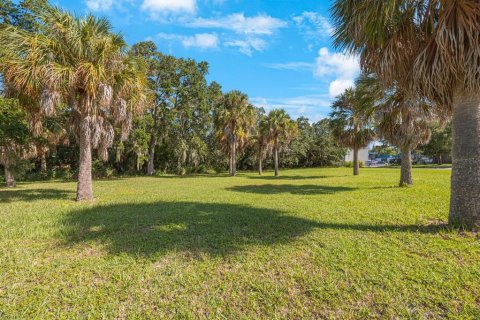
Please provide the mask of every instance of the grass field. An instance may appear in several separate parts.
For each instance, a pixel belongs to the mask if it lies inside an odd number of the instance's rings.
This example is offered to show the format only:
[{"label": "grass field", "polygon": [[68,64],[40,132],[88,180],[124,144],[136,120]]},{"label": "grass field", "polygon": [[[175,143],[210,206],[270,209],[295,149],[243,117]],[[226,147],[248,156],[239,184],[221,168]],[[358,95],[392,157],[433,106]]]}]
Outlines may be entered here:
[{"label": "grass field", "polygon": [[362,169],[360,177],[351,177],[351,169],[286,170],[280,178],[241,173],[238,177],[211,176],[138,178],[98,181],[93,185],[98,200],[92,203],[74,203],[75,182],[26,183],[13,190],[0,189],[0,319],[86,318],[125,319],[209,318],[220,319],[405,318],[424,319],[443,318],[480,319],[480,239],[478,235],[447,229],[450,170],[414,169],[414,188],[397,188],[398,169]]}]

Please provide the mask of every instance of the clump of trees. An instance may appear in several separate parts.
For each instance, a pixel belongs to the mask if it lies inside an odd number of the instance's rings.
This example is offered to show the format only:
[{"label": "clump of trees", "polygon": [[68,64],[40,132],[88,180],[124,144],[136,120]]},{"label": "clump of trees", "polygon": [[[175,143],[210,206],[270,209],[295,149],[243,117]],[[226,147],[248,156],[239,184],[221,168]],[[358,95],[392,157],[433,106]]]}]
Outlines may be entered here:
[{"label": "clump of trees", "polygon": [[26,160],[36,156],[36,150],[28,125],[26,113],[20,107],[17,100],[9,99],[0,98],[0,164],[4,169],[5,182],[7,187],[16,187],[15,177],[26,170]]},{"label": "clump of trees", "polygon": [[92,178],[117,174],[181,174],[229,170],[231,176],[235,175],[237,169],[248,170],[266,167],[274,169],[277,176],[281,167],[302,167],[336,165],[342,160],[345,151],[333,137],[328,118],[312,125],[305,117],[294,122],[284,110],[273,110],[267,115],[264,110],[253,106],[245,94],[235,90],[224,94],[219,83],[206,81],[209,68],[208,63],[186,58],[179,58],[159,52],[154,43],[147,40],[128,47],[121,35],[114,33],[108,21],[91,15],[79,17],[49,5],[45,0],[26,0],[16,3],[7,0],[0,10],[0,74],[3,86],[2,99],[2,128],[16,128],[3,131],[0,139],[1,161],[9,187],[14,185],[14,177],[25,171],[44,177],[77,177],[77,200],[93,199]]}]

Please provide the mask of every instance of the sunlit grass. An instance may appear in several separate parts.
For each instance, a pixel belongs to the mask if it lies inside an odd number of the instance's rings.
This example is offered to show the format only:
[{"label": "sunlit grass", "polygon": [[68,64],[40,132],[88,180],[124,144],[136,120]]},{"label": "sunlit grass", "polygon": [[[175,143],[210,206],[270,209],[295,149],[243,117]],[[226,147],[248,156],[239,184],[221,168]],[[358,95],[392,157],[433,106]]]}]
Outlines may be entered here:
[{"label": "sunlit grass", "polygon": [[14,190],[0,189],[0,318],[53,318],[193,318],[276,318],[280,319],[311,318],[480,318],[480,243],[478,235],[447,229],[450,170],[414,169],[414,188],[397,188],[398,169],[363,169],[359,177],[351,177],[351,169],[309,169],[286,171],[278,178],[245,173],[233,178],[222,176],[139,178],[98,181],[93,185],[97,199],[91,203],[74,203],[75,184],[62,182],[24,183]]}]

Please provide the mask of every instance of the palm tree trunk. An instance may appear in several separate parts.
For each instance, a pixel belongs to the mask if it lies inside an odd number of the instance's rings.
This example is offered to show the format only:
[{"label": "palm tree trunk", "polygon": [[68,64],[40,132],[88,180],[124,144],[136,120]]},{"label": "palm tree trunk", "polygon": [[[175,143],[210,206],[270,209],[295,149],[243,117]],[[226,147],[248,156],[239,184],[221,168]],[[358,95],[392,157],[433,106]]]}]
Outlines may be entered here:
[{"label": "palm tree trunk", "polygon": [[274,149],[274,159],[275,175],[276,177],[279,176],[279,171],[278,154],[278,144],[279,143],[275,142]]},{"label": "palm tree trunk", "polygon": [[359,150],[357,146],[355,146],[353,150],[353,175],[359,175],[359,160],[358,158]]},{"label": "palm tree trunk", "polygon": [[78,175],[77,192],[77,201],[89,200],[93,200],[92,179],[92,158],[91,141],[90,132],[89,128],[85,129],[83,125],[80,125],[80,140],[79,142],[80,148],[79,171]]},{"label": "palm tree trunk", "polygon": [[259,156],[258,171],[259,175],[262,175],[263,173],[263,160],[262,151],[260,151]]},{"label": "palm tree trunk", "polygon": [[46,154],[43,152],[42,152],[40,160],[41,162],[40,166],[40,170],[42,174],[46,174],[47,172],[47,163]]},{"label": "palm tree trunk", "polygon": [[236,138],[233,139],[232,149],[232,153],[231,151],[232,157],[231,172],[231,176],[236,176],[236,148],[237,150],[236,143]]},{"label": "palm tree trunk", "polygon": [[453,105],[453,118],[452,122],[453,134],[453,147],[452,154],[453,158],[451,188],[451,196],[449,222],[452,224],[457,224],[472,229],[480,227],[480,115],[480,94],[460,92],[455,95]]},{"label": "palm tree trunk", "polygon": [[11,188],[16,187],[16,182],[13,174],[9,169],[8,165],[4,165],[4,171],[6,186],[7,188]]},{"label": "palm tree trunk", "polygon": [[399,186],[408,186],[413,185],[412,174],[412,167],[411,150],[408,148],[404,148],[401,152],[401,174]]}]

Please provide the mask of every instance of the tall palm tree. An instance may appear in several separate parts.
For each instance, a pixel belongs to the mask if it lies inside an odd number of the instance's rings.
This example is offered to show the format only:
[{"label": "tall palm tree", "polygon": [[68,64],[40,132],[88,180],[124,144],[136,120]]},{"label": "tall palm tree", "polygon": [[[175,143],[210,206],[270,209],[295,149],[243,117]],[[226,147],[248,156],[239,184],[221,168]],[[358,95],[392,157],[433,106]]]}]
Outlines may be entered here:
[{"label": "tall palm tree", "polygon": [[264,115],[257,125],[257,132],[255,137],[257,150],[258,154],[258,171],[259,175],[263,175],[263,162],[267,155],[272,152],[272,144],[269,137],[269,131],[267,120]]},{"label": "tall palm tree", "polygon": [[374,72],[386,83],[390,85],[395,82],[401,83],[401,87],[408,88],[453,111],[453,165],[449,222],[472,228],[480,226],[480,207],[478,197],[480,193],[480,70],[478,66],[480,58],[480,2],[476,0],[460,0],[456,1],[438,0],[386,0],[382,1],[366,0],[335,0],[332,10],[336,30],[334,34],[336,47],[359,55],[363,69]]},{"label": "tall palm tree", "polygon": [[298,129],[297,124],[293,121],[285,110],[281,109],[275,109],[270,111],[266,119],[266,125],[268,132],[268,137],[273,148],[275,176],[279,176],[279,160],[278,158],[280,150],[288,146],[291,141],[297,133]]},{"label": "tall palm tree", "polygon": [[135,60],[127,55],[125,42],[121,35],[112,33],[112,27],[106,19],[99,19],[91,15],[82,18],[78,18],[56,8],[49,7],[42,12],[39,17],[41,23],[37,32],[27,32],[11,26],[4,28],[0,34],[0,45],[3,49],[0,68],[3,73],[6,84],[21,94],[39,98],[38,114],[54,115],[59,105],[67,104],[71,114],[71,127],[79,142],[80,152],[77,191],[77,200],[89,200],[93,198],[92,183],[92,149],[97,149],[99,158],[106,160],[108,155],[107,150],[112,144],[114,139],[113,124],[122,127],[121,139],[125,140],[131,127],[132,113],[137,111],[144,105],[146,81],[143,71]]},{"label": "tall palm tree", "polygon": [[359,175],[359,163],[358,154],[360,149],[367,146],[375,137],[375,133],[372,127],[372,118],[370,113],[366,111],[365,106],[363,106],[355,90],[350,88],[336,98],[332,106],[333,111],[330,113],[332,133],[333,133],[340,145],[347,147],[353,150],[353,175]]},{"label": "tall palm tree", "polygon": [[376,128],[384,139],[400,149],[401,153],[401,163],[400,186],[406,186],[413,185],[412,174],[412,152],[420,145],[428,143],[431,136],[430,123],[432,119],[442,120],[440,116],[445,116],[446,114],[439,112],[438,108],[433,107],[420,97],[411,97],[397,85],[386,89],[375,74],[368,75],[363,74],[356,80],[356,91],[363,104],[367,109],[365,112],[370,112],[374,115]]},{"label": "tall palm tree", "polygon": [[236,176],[236,164],[237,152],[243,148],[246,144],[256,121],[256,115],[255,108],[249,103],[247,95],[244,94],[239,91],[232,91],[227,93],[222,100],[221,106],[217,112],[215,119],[215,125],[218,137],[222,146],[223,151],[229,156],[229,172],[230,176]]}]

